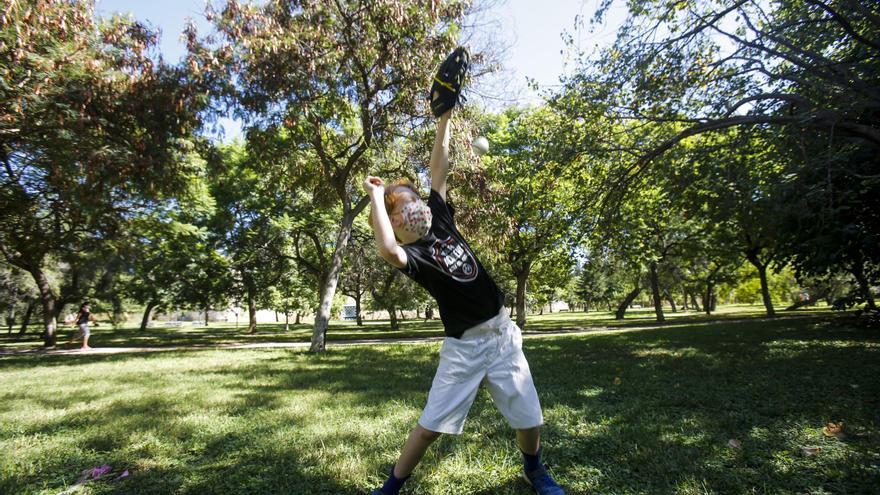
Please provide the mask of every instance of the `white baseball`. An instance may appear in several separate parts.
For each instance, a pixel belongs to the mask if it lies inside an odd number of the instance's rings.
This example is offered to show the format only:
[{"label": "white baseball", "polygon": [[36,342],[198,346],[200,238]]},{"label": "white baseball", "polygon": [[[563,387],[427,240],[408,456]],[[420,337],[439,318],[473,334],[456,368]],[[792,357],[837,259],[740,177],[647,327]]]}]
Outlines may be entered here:
[{"label": "white baseball", "polygon": [[489,142],[484,136],[480,136],[473,140],[472,145],[473,150],[476,154],[481,156],[485,154],[489,151]]}]

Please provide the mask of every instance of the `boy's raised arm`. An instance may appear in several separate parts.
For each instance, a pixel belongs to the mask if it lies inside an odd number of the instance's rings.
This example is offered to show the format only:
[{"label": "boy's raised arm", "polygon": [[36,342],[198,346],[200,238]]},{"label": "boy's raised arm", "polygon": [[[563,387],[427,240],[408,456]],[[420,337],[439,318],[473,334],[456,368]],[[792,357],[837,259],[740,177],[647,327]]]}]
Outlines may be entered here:
[{"label": "boy's raised arm", "polygon": [[384,185],[381,178],[369,176],[365,180],[363,185],[370,198],[372,211],[372,222],[376,243],[380,256],[392,265],[398,268],[404,268],[407,263],[407,256],[405,251],[397,244],[389,216],[385,208],[384,197]]},{"label": "boy's raised arm", "polygon": [[449,141],[450,137],[449,124],[451,114],[451,110],[441,115],[438,121],[436,135],[430,161],[431,188],[437,192],[445,202],[446,199],[447,185],[447,177],[449,169]]}]

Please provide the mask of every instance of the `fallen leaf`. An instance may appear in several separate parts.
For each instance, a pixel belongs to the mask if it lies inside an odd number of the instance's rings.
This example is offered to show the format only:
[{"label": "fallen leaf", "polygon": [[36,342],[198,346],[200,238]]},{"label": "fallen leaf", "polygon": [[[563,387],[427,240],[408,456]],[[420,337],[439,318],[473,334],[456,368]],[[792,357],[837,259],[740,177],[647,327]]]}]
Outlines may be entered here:
[{"label": "fallen leaf", "polygon": [[820,448],[812,447],[805,447],[801,449],[801,451],[803,455],[808,457],[817,455],[821,450]]},{"label": "fallen leaf", "polygon": [[613,384],[615,385],[619,385],[623,382],[622,381],[620,377],[615,377],[613,381]]},{"label": "fallen leaf", "polygon": [[736,439],[730,439],[727,444],[729,448],[736,449],[740,449],[742,445],[740,441]]}]

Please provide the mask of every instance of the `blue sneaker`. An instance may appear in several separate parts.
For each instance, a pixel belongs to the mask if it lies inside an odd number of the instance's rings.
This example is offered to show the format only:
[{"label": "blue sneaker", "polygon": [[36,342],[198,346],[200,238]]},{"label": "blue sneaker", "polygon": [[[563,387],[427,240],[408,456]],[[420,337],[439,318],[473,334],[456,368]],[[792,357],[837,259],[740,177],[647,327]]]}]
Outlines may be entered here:
[{"label": "blue sneaker", "polygon": [[546,463],[533,470],[523,472],[523,476],[526,481],[535,491],[538,495],[565,495],[563,489],[559,486],[548,472]]}]

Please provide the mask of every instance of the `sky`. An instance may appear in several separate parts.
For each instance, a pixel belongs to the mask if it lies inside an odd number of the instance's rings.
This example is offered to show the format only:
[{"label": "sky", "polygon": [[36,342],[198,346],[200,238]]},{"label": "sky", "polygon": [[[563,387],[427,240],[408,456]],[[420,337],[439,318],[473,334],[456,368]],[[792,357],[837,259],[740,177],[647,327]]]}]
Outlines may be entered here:
[{"label": "sky", "polygon": [[[572,68],[573,56],[567,52],[561,35],[564,31],[575,33],[575,17],[591,18],[600,0],[507,0],[485,14],[487,24],[491,24],[508,48],[504,62],[506,86],[519,96],[516,101],[506,100],[499,104],[530,104],[540,100],[540,93],[530,90],[526,83],[528,77],[537,81],[540,87],[550,90],[559,85],[559,76]],[[188,17],[193,20],[201,33],[210,31],[210,26],[203,16],[205,0],[97,0],[97,15],[104,16],[120,13],[127,13],[161,30],[160,48],[164,58],[170,62],[176,62],[184,53],[185,47],[179,38]],[[589,50],[613,41],[616,26],[622,18],[622,10],[612,10],[607,25],[588,32],[582,29],[577,37],[580,50]],[[221,123],[226,129],[226,139],[233,138],[240,134],[240,124],[229,119]]]}]

